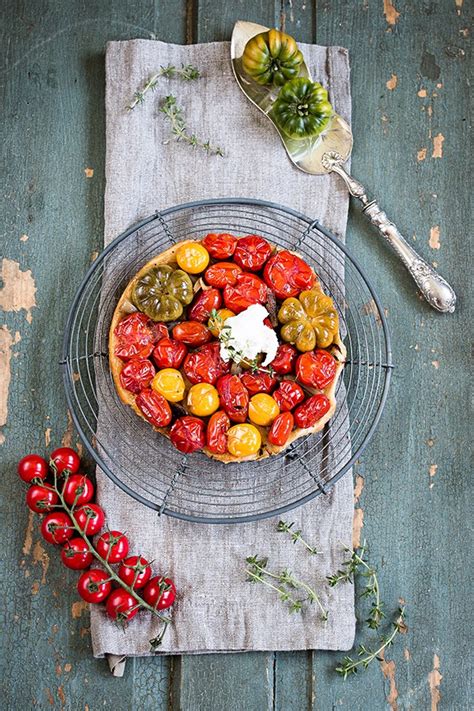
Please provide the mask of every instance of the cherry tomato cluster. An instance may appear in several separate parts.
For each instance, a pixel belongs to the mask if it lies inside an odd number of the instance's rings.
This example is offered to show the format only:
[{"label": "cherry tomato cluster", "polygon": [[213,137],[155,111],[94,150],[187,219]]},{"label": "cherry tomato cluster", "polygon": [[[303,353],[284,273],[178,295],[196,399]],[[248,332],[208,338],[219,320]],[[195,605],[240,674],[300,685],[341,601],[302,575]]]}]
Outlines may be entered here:
[{"label": "cherry tomato cluster", "polygon": [[[152,574],[151,564],[143,556],[129,555],[129,540],[125,534],[117,530],[105,530],[105,513],[99,505],[93,502],[95,488],[90,478],[80,471],[81,465],[79,455],[70,447],[61,447],[51,452],[49,464],[42,456],[30,454],[22,458],[17,467],[20,478],[29,485],[26,497],[27,506],[33,511],[43,515],[41,522],[41,534],[48,543],[61,546],[60,554],[63,565],[73,570],[82,571],[77,584],[79,595],[89,603],[105,603],[107,613],[112,619],[123,622],[130,620],[144,606],[143,601],[155,611],[165,610],[173,604],[176,596],[176,587],[170,578]],[[102,567],[91,567],[94,561],[98,562]],[[89,539],[97,535],[95,542]]]},{"label": "cherry tomato cluster", "polygon": [[[205,449],[212,454],[245,457],[257,455],[265,441],[280,448],[287,443],[294,428],[310,428],[329,411],[330,402],[323,391],[335,378],[337,362],[328,350],[318,349],[302,353],[291,343],[281,341],[276,355],[269,368],[235,369],[221,358],[219,335],[226,319],[240,313],[253,304],[264,304],[271,313],[273,304],[274,323],[281,303],[317,286],[317,279],[311,267],[299,256],[287,250],[278,251],[265,239],[258,235],[239,237],[226,233],[206,234],[202,242],[184,242],[176,252],[177,266],[193,278],[195,294],[180,322],[155,323],[139,311],[127,315],[115,328],[115,354],[123,363],[120,375],[121,386],[135,396],[135,404],[142,416],[157,428],[165,428],[174,446],[185,454]],[[177,417],[174,402],[182,405]]]}]

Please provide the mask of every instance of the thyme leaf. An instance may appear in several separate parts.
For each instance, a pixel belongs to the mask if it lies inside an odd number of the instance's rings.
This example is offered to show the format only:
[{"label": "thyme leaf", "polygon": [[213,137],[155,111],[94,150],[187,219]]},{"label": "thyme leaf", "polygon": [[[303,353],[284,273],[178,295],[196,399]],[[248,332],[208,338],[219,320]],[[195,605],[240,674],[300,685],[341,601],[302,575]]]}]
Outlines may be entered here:
[{"label": "thyme leaf", "polygon": [[188,131],[182,109],[177,104],[176,97],[169,95],[165,99],[160,108],[160,112],[164,114],[171,126],[171,132],[177,142],[181,141],[189,145],[194,148],[200,148],[210,155],[215,155],[224,156],[224,152],[220,147],[211,145],[210,140],[204,141]]},{"label": "thyme leaf", "polygon": [[144,103],[147,92],[154,91],[161,77],[172,78],[177,77],[187,81],[198,79],[201,76],[199,70],[191,64],[183,65],[179,69],[170,64],[165,67],[161,66],[157,72],[150,76],[141,89],[134,92],[133,99],[126,107],[128,111],[132,110],[138,105]]}]

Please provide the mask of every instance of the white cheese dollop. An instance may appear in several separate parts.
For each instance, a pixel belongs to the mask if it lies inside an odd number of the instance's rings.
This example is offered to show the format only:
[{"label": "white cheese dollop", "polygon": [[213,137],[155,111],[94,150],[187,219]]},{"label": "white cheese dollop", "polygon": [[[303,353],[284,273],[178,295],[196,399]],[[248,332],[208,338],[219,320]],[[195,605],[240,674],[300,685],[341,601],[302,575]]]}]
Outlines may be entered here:
[{"label": "white cheese dollop", "polygon": [[[237,315],[226,319],[224,326],[225,340],[221,338],[220,354],[223,360],[227,362],[233,357],[230,349],[234,349],[241,357],[251,362],[261,353],[267,354],[261,366],[266,366],[272,362],[276,355],[279,344],[277,336],[274,330],[262,322],[269,314],[266,308],[259,304],[253,304]],[[234,361],[239,361],[234,355]]]}]

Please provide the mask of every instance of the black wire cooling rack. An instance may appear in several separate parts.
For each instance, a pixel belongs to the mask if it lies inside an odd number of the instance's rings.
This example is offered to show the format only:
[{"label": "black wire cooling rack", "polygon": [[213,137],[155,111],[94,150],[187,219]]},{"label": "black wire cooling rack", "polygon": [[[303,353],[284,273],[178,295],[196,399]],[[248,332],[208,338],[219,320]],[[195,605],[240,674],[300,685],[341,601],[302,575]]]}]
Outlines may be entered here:
[{"label": "black wire cooling rack", "polygon": [[[377,426],[387,396],[392,366],[390,340],[384,313],[369,281],[343,244],[320,224],[290,209],[266,202],[244,199],[221,199],[189,203],[158,212],[115,239],[94,262],[79,288],[69,313],[63,345],[62,368],[67,399],[74,422],[85,445],[99,466],[118,486],[140,502],[162,513],[190,521],[212,523],[244,522],[282,513],[328,491],[361,454]],[[182,239],[199,239],[211,232],[230,232],[240,235],[256,233],[285,248],[296,250],[315,268],[324,289],[333,298],[339,313],[342,336],[347,349],[347,361],[336,391],[337,411],[323,432],[296,441],[283,454],[252,463],[224,465],[201,454],[184,456],[118,399],[108,364],[108,331],[116,304],[130,278],[152,257]]]}]

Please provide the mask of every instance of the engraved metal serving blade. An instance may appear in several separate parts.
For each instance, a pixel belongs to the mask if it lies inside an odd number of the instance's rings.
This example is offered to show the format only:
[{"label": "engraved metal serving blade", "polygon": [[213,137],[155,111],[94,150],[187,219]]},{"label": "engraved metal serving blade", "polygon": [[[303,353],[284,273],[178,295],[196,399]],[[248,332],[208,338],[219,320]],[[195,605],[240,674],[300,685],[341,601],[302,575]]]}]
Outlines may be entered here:
[{"label": "engraved metal serving blade", "polygon": [[[289,157],[295,166],[306,173],[319,174],[335,172],[343,179],[349,192],[362,203],[362,211],[387,241],[408,270],[424,297],[432,307],[441,312],[453,312],[455,308],[456,296],[450,285],[428,264],[416,253],[381,209],[375,200],[369,200],[364,186],[347,172],[343,166],[351,153],[353,141],[351,129],[343,118],[334,113],[326,129],[316,137],[298,140],[287,137],[280,129],[271,114],[271,109],[280,89],[272,86],[262,86],[244,73],[242,66],[242,56],[247,43],[252,37],[270,28],[251,22],[239,21],[234,26],[231,41],[231,63],[237,83],[247,97],[271,122],[277,131]],[[302,63],[299,76],[312,78],[306,64]]]}]

